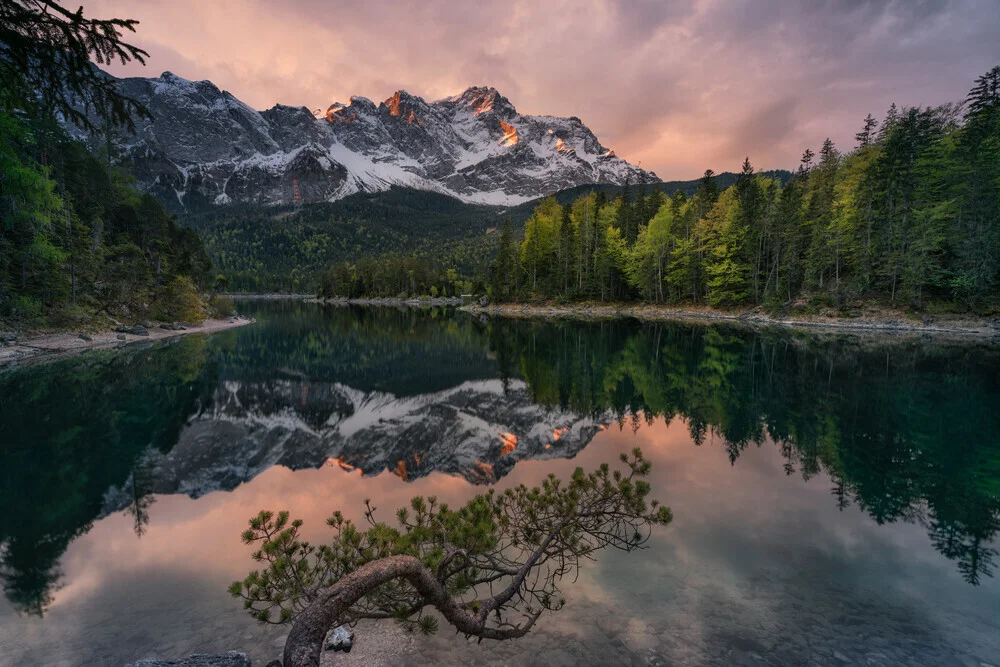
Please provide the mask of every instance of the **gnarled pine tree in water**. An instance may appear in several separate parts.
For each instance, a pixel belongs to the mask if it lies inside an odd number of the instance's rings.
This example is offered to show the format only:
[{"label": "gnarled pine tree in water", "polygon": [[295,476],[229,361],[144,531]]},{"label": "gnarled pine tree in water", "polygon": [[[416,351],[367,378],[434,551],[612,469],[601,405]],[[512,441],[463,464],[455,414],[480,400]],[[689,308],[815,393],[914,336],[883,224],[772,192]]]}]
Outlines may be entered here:
[{"label": "gnarled pine tree in water", "polygon": [[363,531],[337,511],[327,522],[336,531],[331,543],[316,546],[300,539],[301,520],[290,521],[288,512],[261,512],[242,535],[246,544],[259,545],[252,558],[264,566],[231,585],[230,594],[243,599],[246,609],[261,622],[294,622],[284,648],[284,667],[319,666],[324,637],[331,628],[365,619],[396,619],[405,629],[431,633],[438,629],[438,617],[427,612],[431,607],[466,637],[506,640],[525,636],[544,612],[559,610],[565,602],[560,593],[561,578],[577,573],[581,559],[593,559],[595,552],[609,546],[626,551],[644,547],[654,525],[667,525],[673,517],[669,509],[648,498],[651,488],[643,479],[652,468],[639,449],[621,456],[626,470],[611,470],[607,463],[588,475],[579,467],[566,484],[551,474],[538,488],[524,486],[478,495],[456,511],[433,498],[414,497],[410,507],[397,510],[398,528],[376,520],[374,507],[365,500],[368,529]]}]

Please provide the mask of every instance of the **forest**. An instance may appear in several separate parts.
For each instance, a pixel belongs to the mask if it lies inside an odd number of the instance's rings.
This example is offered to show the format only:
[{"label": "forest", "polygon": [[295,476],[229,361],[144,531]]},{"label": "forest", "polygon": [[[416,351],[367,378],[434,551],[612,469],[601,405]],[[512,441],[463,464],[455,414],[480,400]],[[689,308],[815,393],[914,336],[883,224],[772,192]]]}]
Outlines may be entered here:
[{"label": "forest", "polygon": [[[258,293],[270,292],[315,293],[321,289],[320,280],[327,268],[345,261],[358,262],[362,270],[373,258],[399,257],[423,263],[433,258],[446,274],[449,267],[465,276],[484,275],[495,250],[496,235],[487,231],[498,226],[496,208],[470,204],[437,193],[394,187],[384,192],[359,193],[331,203],[263,208],[256,206],[228,206],[218,210],[184,215],[179,220],[197,231],[204,240],[206,249],[219,271],[225,274],[231,291]],[[370,284],[364,288],[374,294],[374,289]],[[421,293],[430,293],[428,284]]]},{"label": "forest", "polygon": [[111,59],[144,60],[145,52],[122,41],[122,32],[132,30],[134,20],[87,20],[52,3],[27,4],[0,2],[0,175],[0,320],[20,329],[42,326],[70,327],[87,325],[103,317],[135,321],[151,317],[175,320],[196,320],[205,316],[200,294],[213,286],[216,276],[197,232],[179,225],[156,199],[136,188],[126,168],[117,164],[113,145],[89,146],[68,136],[65,120],[101,136],[110,128],[129,128],[143,108],[114,90],[90,59],[103,63]]},{"label": "forest", "polygon": [[[332,266],[361,262],[362,277],[347,291],[338,285],[339,296],[388,296],[430,294],[432,285],[442,294],[454,280],[446,279],[450,268],[467,281],[474,281],[477,291],[483,291],[490,262],[497,250],[497,231],[505,216],[519,232],[537,204],[533,201],[507,209],[468,203],[437,193],[395,186],[384,192],[361,192],[330,203],[273,206],[233,205],[179,213],[179,223],[197,230],[218,270],[226,275],[230,291],[257,293],[269,292],[308,293],[331,289],[331,282],[322,275]],[[432,267],[443,279],[396,280],[393,276],[414,260]],[[611,185],[590,185],[558,191],[552,195],[561,203],[570,203],[580,194],[592,190],[615,196],[619,187]],[[664,192],[694,194],[698,180],[662,182],[648,185]],[[716,176],[716,183],[725,187],[734,183],[739,175],[727,172]],[[378,272],[387,278],[371,280],[371,258],[380,260]],[[784,183],[793,175],[785,170],[764,173]]]},{"label": "forest", "polygon": [[734,184],[722,190],[709,169],[691,197],[680,191],[667,198],[660,190],[626,185],[612,201],[601,192],[589,192],[564,205],[551,197],[539,203],[526,224],[519,244],[510,225],[503,227],[488,279],[489,295],[496,301],[535,299],[624,301],[640,299],[658,303],[706,304],[718,307],[758,305],[775,308],[806,302],[841,308],[867,298],[889,306],[922,310],[932,303],[981,312],[997,309],[1000,272],[1000,65],[977,79],[965,102],[931,108],[891,106],[881,122],[869,114],[856,136],[857,147],[843,153],[827,138],[818,154],[806,149],[797,172],[787,183],[756,173],[748,157]]}]

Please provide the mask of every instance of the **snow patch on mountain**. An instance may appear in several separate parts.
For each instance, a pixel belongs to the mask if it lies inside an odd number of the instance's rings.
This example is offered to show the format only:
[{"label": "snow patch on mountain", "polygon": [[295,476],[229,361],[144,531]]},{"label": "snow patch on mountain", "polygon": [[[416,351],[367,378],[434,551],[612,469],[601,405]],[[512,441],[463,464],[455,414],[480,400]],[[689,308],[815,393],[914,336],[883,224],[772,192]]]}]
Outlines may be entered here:
[{"label": "snow patch on mountain", "polygon": [[359,95],[317,111],[282,105],[258,112],[209,81],[192,82],[167,72],[155,79],[131,78],[117,80],[121,91],[145,105],[154,117],[138,121],[136,135],[119,137],[117,142],[144,188],[175,199],[185,208],[199,202],[272,204],[331,201],[359,192],[378,192],[395,185],[437,192],[472,203],[513,205],[566,188],[589,183],[620,183],[658,180],[654,174],[633,166],[602,145],[579,118],[523,115],[493,87],[472,87],[458,95],[430,102],[401,90],[379,104]]},{"label": "snow patch on mountain", "polygon": [[[330,463],[371,476],[390,471],[409,481],[436,471],[460,476],[475,484],[494,483],[522,459],[572,458],[611,422],[611,415],[582,415],[563,408],[547,408],[534,403],[525,382],[492,380],[472,381],[438,392],[402,397],[379,391],[364,391],[341,384],[293,380],[273,380],[257,382],[227,381],[217,387],[207,407],[184,427],[175,446],[166,455],[152,449],[136,474],[143,475],[138,485],[152,493],[182,493],[196,498],[216,490],[232,490],[275,464],[294,469],[317,468]],[[123,490],[134,487],[131,478],[121,489],[113,488],[106,494],[104,514],[123,509],[133,498]]]}]

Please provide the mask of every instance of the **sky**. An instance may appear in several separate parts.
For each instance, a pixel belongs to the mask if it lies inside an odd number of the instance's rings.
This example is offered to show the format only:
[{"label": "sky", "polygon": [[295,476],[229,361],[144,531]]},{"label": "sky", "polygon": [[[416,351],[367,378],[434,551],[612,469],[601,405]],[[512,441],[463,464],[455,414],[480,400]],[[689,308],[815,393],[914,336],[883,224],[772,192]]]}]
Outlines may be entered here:
[{"label": "sky", "polygon": [[557,0],[500,2],[475,0],[280,0],[96,0],[84,3],[85,14],[139,19],[133,42],[149,51],[148,65],[112,66],[113,74],[156,77],[165,70],[192,80],[208,79],[255,108],[266,109],[277,103],[318,109],[358,94],[379,102],[401,89],[430,100],[453,95],[472,85],[495,86],[521,113],[578,116],[615,153],[667,180],[696,178],[707,168],[736,172],[747,154],[757,169],[794,168],[806,147],[817,150],[826,137],[848,150],[867,112],[881,118],[890,104],[931,106],[963,100],[975,78],[1000,63],[1000,0]]}]

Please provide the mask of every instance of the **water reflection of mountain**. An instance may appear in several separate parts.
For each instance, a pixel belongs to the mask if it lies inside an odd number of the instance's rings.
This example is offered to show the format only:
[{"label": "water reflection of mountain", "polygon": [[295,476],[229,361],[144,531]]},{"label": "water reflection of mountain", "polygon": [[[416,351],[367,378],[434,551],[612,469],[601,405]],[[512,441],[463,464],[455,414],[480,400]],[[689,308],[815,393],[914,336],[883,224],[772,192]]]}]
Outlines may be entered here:
[{"label": "water reflection of mountain", "polygon": [[879,523],[913,521],[925,526],[935,547],[974,585],[993,573],[1000,522],[1000,358],[991,345],[940,345],[917,342],[860,343],[856,338],[805,337],[735,328],[627,321],[593,323],[490,321],[436,311],[326,309],[288,302],[256,305],[259,324],[209,338],[191,337],[156,347],[95,354],[0,375],[0,576],[8,599],[20,610],[41,614],[59,583],[58,561],[71,541],[107,512],[125,509],[134,519],[137,535],[156,514],[152,493],[200,494],[233,488],[274,464],[297,468],[339,465],[372,474],[389,471],[408,481],[437,470],[483,484],[501,476],[523,459],[574,456],[608,420],[639,429],[646,420],[684,418],[695,445],[726,447],[737,475],[741,452],[773,441],[784,455],[786,473],[832,480],[831,501],[843,509],[855,504]]},{"label": "water reflection of mountain", "polygon": [[[592,417],[557,408],[549,409],[533,403],[522,381],[509,382],[506,389],[500,380],[474,380],[436,393],[399,397],[383,392],[365,392],[339,384],[296,380],[277,380],[259,383],[225,382],[217,388],[209,407],[183,427],[176,445],[167,452],[157,452],[148,458],[144,486],[150,493],[183,493],[196,498],[214,490],[230,490],[276,464],[293,469],[314,468],[328,464],[374,476],[388,470],[407,482],[435,471],[462,476],[473,484],[490,484],[507,473],[519,460],[574,456],[603,425]],[[130,479],[122,489],[114,489],[108,499],[108,512],[130,505]]]}]

